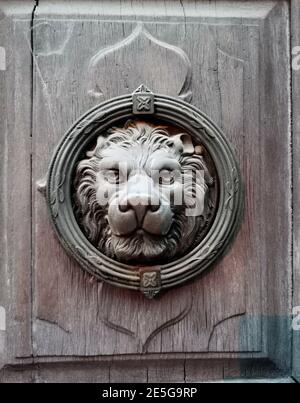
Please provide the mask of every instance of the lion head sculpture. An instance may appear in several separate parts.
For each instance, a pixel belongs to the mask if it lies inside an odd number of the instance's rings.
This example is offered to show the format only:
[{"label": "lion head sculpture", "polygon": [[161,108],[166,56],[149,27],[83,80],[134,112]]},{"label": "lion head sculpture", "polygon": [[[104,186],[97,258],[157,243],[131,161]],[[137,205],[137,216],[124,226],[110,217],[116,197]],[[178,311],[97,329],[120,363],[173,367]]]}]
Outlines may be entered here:
[{"label": "lion head sculpture", "polygon": [[209,209],[209,185],[212,179],[202,156],[195,153],[195,148],[189,135],[184,133],[171,135],[166,127],[153,125],[142,121],[128,121],[123,128],[114,128],[99,136],[95,148],[87,153],[87,158],[80,161],[77,167],[74,184],[75,190],[74,194],[76,217],[83,231],[92,244],[100,251],[109,257],[125,263],[136,264],[154,264],[171,260],[178,257],[194,246],[199,240],[199,235],[205,226],[207,213]]}]

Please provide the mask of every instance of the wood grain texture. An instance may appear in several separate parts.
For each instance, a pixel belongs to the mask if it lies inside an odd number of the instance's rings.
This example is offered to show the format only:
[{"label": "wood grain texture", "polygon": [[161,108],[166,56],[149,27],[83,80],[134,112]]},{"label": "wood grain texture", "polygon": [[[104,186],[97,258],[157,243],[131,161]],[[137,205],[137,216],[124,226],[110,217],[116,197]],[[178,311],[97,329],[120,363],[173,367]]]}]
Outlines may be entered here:
[{"label": "wood grain texture", "polygon": [[2,365],[8,362],[12,362],[18,357],[31,355],[31,171],[31,146],[30,142],[31,130],[31,66],[30,33],[31,15],[34,5],[34,1],[0,1],[0,43],[6,48],[6,70],[0,72],[1,122],[0,136],[1,170],[0,174],[1,194],[0,223],[1,242],[0,265],[1,278],[0,291],[0,305],[4,307],[6,312],[6,326],[3,349],[0,353]]},{"label": "wood grain texture", "polygon": [[[300,95],[300,70],[292,70],[292,101],[293,103],[292,116],[293,127],[292,125],[293,134],[293,221],[293,268],[294,272],[293,295],[293,307],[300,307],[300,224],[300,162],[299,158],[300,142],[300,119],[299,115]],[[292,49],[297,46],[300,46],[300,4],[298,1],[294,0],[291,7],[292,36],[291,41]],[[300,383],[300,331],[293,331],[293,375]]]}]

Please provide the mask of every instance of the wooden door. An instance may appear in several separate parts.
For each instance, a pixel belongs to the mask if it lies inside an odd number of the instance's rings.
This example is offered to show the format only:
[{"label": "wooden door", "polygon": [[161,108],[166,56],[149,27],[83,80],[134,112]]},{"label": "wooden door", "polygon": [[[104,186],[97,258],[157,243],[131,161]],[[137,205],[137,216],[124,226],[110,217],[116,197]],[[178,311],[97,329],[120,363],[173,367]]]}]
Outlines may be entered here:
[{"label": "wooden door", "polygon": [[[292,73],[297,86],[299,73],[291,69],[291,29],[296,33],[300,16],[297,1],[126,1],[0,1],[0,7],[1,169],[1,225],[0,344],[1,380],[29,382],[87,381],[92,382],[136,382],[232,380],[258,379],[292,381],[293,349],[297,377],[297,333],[292,344],[293,278],[293,252],[292,191],[292,179],[296,190],[298,177],[297,163],[292,177],[292,109],[297,114],[298,106],[291,107],[299,98],[291,85]],[[39,190],[55,148],[66,131],[76,119],[95,105],[112,97],[133,92],[142,82],[156,92],[181,98],[205,112],[223,129],[234,148],[241,170],[245,191],[245,208],[241,228],[230,250],[217,265],[190,283],[165,293],[151,301],[132,291],[119,289],[97,281],[87,274],[65,253],[52,229],[44,196]],[[294,240],[297,241],[298,219],[294,227]],[[294,136],[296,143],[298,126],[294,123]]]}]

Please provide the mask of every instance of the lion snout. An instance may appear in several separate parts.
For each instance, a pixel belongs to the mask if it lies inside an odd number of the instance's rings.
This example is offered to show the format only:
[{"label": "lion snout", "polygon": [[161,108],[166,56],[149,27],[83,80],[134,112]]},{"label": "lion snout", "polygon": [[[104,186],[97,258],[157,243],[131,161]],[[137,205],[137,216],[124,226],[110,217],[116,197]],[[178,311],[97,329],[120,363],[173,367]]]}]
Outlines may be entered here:
[{"label": "lion snout", "polygon": [[151,196],[140,194],[131,194],[121,200],[118,200],[109,207],[108,212],[108,219],[113,233],[120,236],[129,234],[139,229],[142,229],[151,234],[156,235],[166,235],[171,227],[172,221],[172,212],[170,207],[159,202],[159,200],[151,200]]}]

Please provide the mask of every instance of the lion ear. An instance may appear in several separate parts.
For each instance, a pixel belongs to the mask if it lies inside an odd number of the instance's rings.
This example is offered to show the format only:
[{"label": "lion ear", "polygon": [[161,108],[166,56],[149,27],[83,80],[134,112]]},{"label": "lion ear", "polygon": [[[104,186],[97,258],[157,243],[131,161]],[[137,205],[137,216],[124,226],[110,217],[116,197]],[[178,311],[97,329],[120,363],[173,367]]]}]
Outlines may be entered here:
[{"label": "lion ear", "polygon": [[175,147],[178,151],[185,155],[190,155],[194,154],[195,150],[192,140],[191,136],[189,134],[185,133],[180,133],[173,136],[172,137]]},{"label": "lion ear", "polygon": [[97,150],[99,150],[103,145],[105,141],[105,137],[100,135],[97,139],[97,143],[93,150],[91,150],[86,153],[87,157],[91,158],[92,157],[95,155],[96,155]]}]

